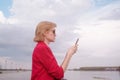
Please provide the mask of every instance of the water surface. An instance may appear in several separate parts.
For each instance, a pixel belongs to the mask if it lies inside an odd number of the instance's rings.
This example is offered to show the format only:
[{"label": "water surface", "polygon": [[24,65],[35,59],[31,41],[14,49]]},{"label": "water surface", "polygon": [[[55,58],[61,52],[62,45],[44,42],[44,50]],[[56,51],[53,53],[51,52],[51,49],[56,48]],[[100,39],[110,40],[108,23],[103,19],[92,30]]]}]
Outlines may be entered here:
[{"label": "water surface", "polygon": [[[116,71],[66,71],[64,78],[64,79],[69,80],[120,80],[120,72]],[[4,72],[1,74],[0,75],[0,80],[30,80],[31,72],[29,71],[24,71],[16,72],[18,71],[13,71],[11,72]]]}]

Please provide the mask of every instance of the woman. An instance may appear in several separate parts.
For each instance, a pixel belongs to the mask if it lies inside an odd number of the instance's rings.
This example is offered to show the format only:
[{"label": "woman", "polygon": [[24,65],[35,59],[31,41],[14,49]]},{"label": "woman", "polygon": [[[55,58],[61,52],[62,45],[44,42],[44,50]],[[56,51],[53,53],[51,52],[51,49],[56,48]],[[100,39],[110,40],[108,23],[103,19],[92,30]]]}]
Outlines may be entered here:
[{"label": "woman", "polygon": [[56,35],[55,32],[56,24],[52,22],[46,21],[42,21],[44,22],[40,22],[37,26],[36,28],[34,41],[37,42],[36,47],[34,49],[32,57],[32,69],[31,80],[60,80],[64,77],[64,73],[67,67],[72,56],[76,51],[77,49],[77,45],[72,46],[68,51],[61,65],[62,66],[59,66],[50,48],[49,47],[50,42],[54,42],[55,40]]}]

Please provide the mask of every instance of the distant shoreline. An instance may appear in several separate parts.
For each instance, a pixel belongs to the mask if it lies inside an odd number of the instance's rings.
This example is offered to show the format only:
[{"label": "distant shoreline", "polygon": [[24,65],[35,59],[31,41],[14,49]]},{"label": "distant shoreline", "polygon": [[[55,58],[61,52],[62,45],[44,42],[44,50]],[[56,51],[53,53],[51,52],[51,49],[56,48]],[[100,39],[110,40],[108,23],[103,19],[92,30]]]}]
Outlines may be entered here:
[{"label": "distant shoreline", "polygon": [[17,71],[15,72],[24,71],[31,71],[31,69],[0,69],[0,74],[4,73],[5,72],[10,72],[13,71],[11,72]]},{"label": "distant shoreline", "polygon": [[0,72],[1,75],[3,73],[1,72]]},{"label": "distant shoreline", "polygon": [[100,67],[81,67],[77,69],[77,68],[72,69],[68,69],[68,71],[120,71],[120,66],[108,67],[102,67],[98,66]]},{"label": "distant shoreline", "polygon": [[31,71],[31,69],[0,69],[0,73],[2,71]]}]

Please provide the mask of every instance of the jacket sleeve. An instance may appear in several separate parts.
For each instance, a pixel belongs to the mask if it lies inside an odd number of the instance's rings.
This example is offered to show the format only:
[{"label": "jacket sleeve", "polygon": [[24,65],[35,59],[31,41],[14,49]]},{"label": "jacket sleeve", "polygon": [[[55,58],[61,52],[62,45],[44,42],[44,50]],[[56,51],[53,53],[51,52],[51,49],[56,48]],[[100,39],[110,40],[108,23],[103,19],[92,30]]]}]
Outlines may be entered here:
[{"label": "jacket sleeve", "polygon": [[39,48],[38,52],[39,50],[38,54],[39,52],[38,56],[39,60],[46,69],[50,75],[57,79],[59,79],[63,78],[64,74],[63,68],[60,66],[58,64],[54,56],[53,55],[51,50],[45,47],[41,47],[43,48]]}]

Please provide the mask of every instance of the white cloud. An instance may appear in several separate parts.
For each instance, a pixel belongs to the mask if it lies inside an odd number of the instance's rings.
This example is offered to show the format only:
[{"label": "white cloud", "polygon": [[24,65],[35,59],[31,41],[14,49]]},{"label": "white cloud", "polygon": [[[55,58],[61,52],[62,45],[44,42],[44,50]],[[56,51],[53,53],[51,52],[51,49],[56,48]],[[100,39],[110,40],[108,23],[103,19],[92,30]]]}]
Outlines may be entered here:
[{"label": "white cloud", "polygon": [[[107,65],[109,66],[120,65],[119,63],[120,57],[119,58],[120,54],[119,55],[120,51],[120,19],[119,14],[120,14],[119,10],[120,6],[119,7],[119,2],[117,2],[103,7],[97,10],[83,14],[79,19],[76,24],[77,29],[73,31],[76,33],[78,33],[80,38],[78,51],[76,55],[73,58],[70,64],[70,67],[77,67],[78,65],[83,66],[96,66],[103,65],[101,66]],[[79,63],[75,63],[75,65],[74,62],[76,62],[79,61]],[[71,66],[73,63],[74,65],[75,66]]]},{"label": "white cloud", "polygon": [[119,6],[120,1],[118,1],[113,3],[112,3],[108,5],[98,8],[94,7],[96,8],[92,10],[87,12],[82,15],[78,16],[80,17],[78,21],[78,23],[85,23],[83,22],[88,23],[94,22],[93,23],[95,22],[93,21],[102,20],[120,20],[120,4]]},{"label": "white cloud", "polygon": [[[12,51],[14,55],[11,55],[15,57],[14,58],[19,55],[19,59],[22,60],[23,58],[25,61],[24,57],[20,58],[20,56],[26,56],[29,58],[27,61],[30,62],[32,51],[31,51],[33,47],[34,43],[32,43],[32,40],[34,35],[34,31],[36,24],[40,21],[44,20],[48,20],[56,22],[58,26],[57,29],[57,34],[56,41],[55,43],[51,45],[51,47],[58,59],[63,60],[63,59],[68,47],[73,44],[77,38],[78,37],[80,37],[78,52],[77,53],[73,58],[70,65],[73,66],[74,63],[79,61],[83,61],[84,62],[76,63],[73,67],[77,67],[81,65],[90,65],[90,62],[93,66],[95,63],[94,61],[98,62],[103,59],[106,63],[102,63],[107,65],[107,61],[109,62],[110,61],[114,63],[116,60],[114,59],[118,59],[119,53],[120,35],[119,37],[120,32],[119,7],[120,9],[119,3],[112,3],[109,5],[99,8],[94,9],[95,5],[93,4],[95,4],[93,0],[13,0],[13,4],[11,10],[10,10],[12,14],[9,18],[5,18],[2,12],[0,14],[0,22],[5,24],[0,24],[3,27],[0,27],[0,35],[2,36],[0,39],[0,45],[2,42],[2,48],[6,49],[7,46],[11,48],[7,51]],[[8,23],[13,25],[5,25],[8,24]],[[115,65],[119,62],[115,62],[117,63],[113,65]],[[18,52],[17,54],[15,53]],[[111,54],[114,53],[116,54]]]},{"label": "white cloud", "polygon": [[17,19],[12,18],[8,18],[6,22],[8,24],[18,24],[19,23]]},{"label": "white cloud", "polygon": [[29,23],[47,19],[47,20],[51,20],[55,21],[60,19],[65,20],[63,19],[68,17],[72,19],[73,17],[74,19],[74,15],[79,14],[80,14],[79,11],[81,12],[82,10],[90,8],[91,4],[91,0],[78,0],[80,1],[76,0],[49,0],[51,1],[47,0],[34,0],[36,1],[30,0],[23,0],[19,1],[15,0],[13,1],[13,5],[11,11],[14,15],[11,17],[19,19],[19,22],[24,23],[22,22],[27,23]]},{"label": "white cloud", "polygon": [[[77,33],[79,33],[81,38],[80,39],[80,43],[81,47],[79,48],[85,49],[91,51],[85,54],[89,54],[93,56],[100,57],[109,57],[107,56],[112,57],[113,55],[117,55],[116,58],[118,55],[116,54],[119,54],[120,37],[120,20],[114,21],[116,20],[98,20],[96,21],[89,21],[91,22],[87,24],[86,22],[86,24],[84,23],[79,25],[79,26],[77,27],[81,29],[74,31]],[[112,53],[117,52],[114,54]]]},{"label": "white cloud", "polygon": [[2,12],[1,10],[0,12],[0,23],[5,23],[6,21],[6,19],[3,13]]},{"label": "white cloud", "polygon": [[0,23],[5,24],[14,24],[18,23],[17,19],[11,18],[6,18],[3,13],[4,12],[0,11]]}]

